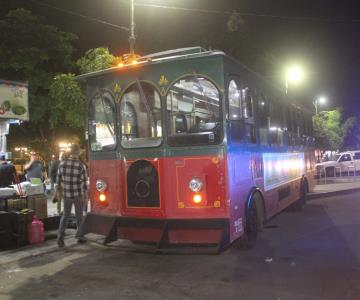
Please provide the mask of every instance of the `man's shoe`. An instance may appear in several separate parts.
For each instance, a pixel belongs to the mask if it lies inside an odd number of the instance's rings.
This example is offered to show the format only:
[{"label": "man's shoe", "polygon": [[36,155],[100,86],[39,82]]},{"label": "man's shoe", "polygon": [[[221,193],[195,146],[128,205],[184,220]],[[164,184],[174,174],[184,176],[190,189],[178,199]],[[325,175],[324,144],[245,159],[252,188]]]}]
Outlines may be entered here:
[{"label": "man's shoe", "polygon": [[78,243],[82,244],[87,242],[87,239],[84,237],[79,237],[78,239]]},{"label": "man's shoe", "polygon": [[59,248],[63,248],[65,245],[64,241],[62,240],[58,240],[57,243]]}]

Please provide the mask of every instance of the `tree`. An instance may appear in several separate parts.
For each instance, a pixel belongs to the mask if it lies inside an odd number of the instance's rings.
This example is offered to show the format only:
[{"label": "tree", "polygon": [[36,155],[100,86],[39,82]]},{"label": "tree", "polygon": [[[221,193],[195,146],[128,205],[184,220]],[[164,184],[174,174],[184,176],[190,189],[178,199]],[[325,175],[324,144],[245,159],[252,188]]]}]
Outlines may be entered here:
[{"label": "tree", "polygon": [[[53,128],[64,126],[68,126],[80,132],[83,132],[85,123],[84,119],[86,107],[85,106],[85,96],[78,82],[77,82],[74,74],[68,73],[70,74],[61,74],[56,76],[53,81],[50,88],[49,98],[52,108],[50,115],[50,123]],[[118,58],[111,54],[107,48],[101,48],[103,47],[88,50],[83,57],[78,60],[76,64],[80,69],[81,74],[100,70],[112,67],[117,59]]]},{"label": "tree", "polygon": [[14,135],[22,138],[24,142],[34,139],[39,139],[40,145],[48,145],[51,135],[50,119],[48,117],[52,109],[51,104],[48,100],[48,94],[51,83],[56,73],[69,71],[74,67],[74,63],[72,59],[72,54],[74,50],[72,43],[78,38],[74,34],[61,31],[53,26],[43,24],[37,16],[32,15],[30,11],[23,9],[17,9],[9,12],[0,22],[0,30],[1,34],[0,45],[0,77],[11,80],[26,81],[29,83],[29,94],[30,122],[25,123],[21,126],[12,128],[9,143],[10,144]]},{"label": "tree", "polygon": [[49,101],[52,107],[49,120],[52,128],[64,126],[68,126],[76,130],[82,130],[84,127],[85,105],[85,97],[78,83],[76,82],[74,74],[68,73],[70,74],[62,74],[55,76],[52,85],[50,86]]},{"label": "tree", "polygon": [[108,48],[101,47],[88,50],[83,57],[76,61],[77,66],[80,68],[80,73],[82,74],[92,72],[109,68],[115,65],[115,61],[116,62],[118,58],[114,56],[109,52]]},{"label": "tree", "polygon": [[341,149],[344,143],[344,141],[349,131],[354,125],[357,119],[354,117],[349,118],[344,121],[342,119],[342,113],[340,109],[329,111],[323,111],[313,117],[314,131],[316,142],[317,149],[337,151]]}]

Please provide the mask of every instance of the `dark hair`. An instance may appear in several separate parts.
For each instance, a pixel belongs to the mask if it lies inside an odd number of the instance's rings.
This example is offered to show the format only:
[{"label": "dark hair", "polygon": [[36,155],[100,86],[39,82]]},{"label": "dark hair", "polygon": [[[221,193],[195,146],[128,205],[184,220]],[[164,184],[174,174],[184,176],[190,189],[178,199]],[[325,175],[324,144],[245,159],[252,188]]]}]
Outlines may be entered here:
[{"label": "dark hair", "polygon": [[77,144],[73,144],[70,146],[70,150],[69,153],[72,154],[76,155],[80,155],[81,151],[80,146]]}]

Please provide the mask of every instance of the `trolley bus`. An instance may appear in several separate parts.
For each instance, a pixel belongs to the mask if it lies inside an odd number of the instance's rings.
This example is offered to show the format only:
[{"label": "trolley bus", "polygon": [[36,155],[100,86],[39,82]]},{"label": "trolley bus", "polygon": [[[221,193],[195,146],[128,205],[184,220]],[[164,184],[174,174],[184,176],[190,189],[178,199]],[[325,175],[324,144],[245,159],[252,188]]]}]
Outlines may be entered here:
[{"label": "trolley bus", "polygon": [[89,152],[91,212],[87,214],[81,229],[84,234],[95,233],[105,235],[104,244],[119,239],[126,239],[138,243],[152,243],[157,251],[177,251],[181,249],[200,249],[211,252],[217,252],[239,239],[248,246],[252,246],[265,221],[290,205],[299,210],[305,205],[306,193],[312,190],[315,164],[311,113],[300,107],[278,89],[238,62],[221,51],[207,51],[199,47],[192,47],[162,52],[146,56],[126,65],[79,76],[78,80],[86,85],[87,112],[87,131]]}]

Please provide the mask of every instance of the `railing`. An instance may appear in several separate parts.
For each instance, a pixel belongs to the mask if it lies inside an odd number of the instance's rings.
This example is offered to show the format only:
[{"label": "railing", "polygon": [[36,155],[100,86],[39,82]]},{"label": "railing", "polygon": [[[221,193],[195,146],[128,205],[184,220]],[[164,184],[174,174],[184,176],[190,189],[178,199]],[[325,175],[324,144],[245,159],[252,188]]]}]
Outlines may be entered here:
[{"label": "railing", "polygon": [[315,178],[319,180],[324,180],[326,184],[326,181],[331,179],[332,178],[342,178],[349,177],[347,178],[354,177],[355,177],[360,170],[357,170],[355,166],[351,165],[352,166],[336,166],[332,168],[334,168],[332,174],[327,174],[330,173],[330,172],[323,168],[317,168],[316,171]]}]

